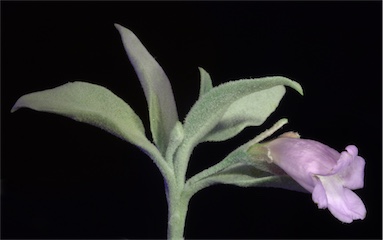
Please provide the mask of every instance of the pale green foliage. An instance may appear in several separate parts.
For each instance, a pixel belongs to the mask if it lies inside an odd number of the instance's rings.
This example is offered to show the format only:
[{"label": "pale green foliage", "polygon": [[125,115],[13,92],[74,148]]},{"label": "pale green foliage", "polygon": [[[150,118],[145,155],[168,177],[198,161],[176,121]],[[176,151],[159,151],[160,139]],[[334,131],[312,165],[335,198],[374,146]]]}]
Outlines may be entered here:
[{"label": "pale green foliage", "polygon": [[22,107],[58,114],[99,127],[137,146],[150,156],[161,172],[167,186],[165,190],[169,206],[168,233],[168,238],[182,238],[188,203],[193,194],[204,188],[214,184],[231,184],[243,187],[257,186],[286,188],[301,191],[300,187],[279,168],[275,165],[266,161],[265,152],[260,148],[248,148],[270,136],[287,123],[287,119],[280,120],[271,128],[265,131],[250,141],[239,147],[220,162],[186,180],[185,178],[189,160],[195,146],[204,141],[222,141],[234,137],[246,127],[251,126],[260,126],[276,108],[285,93],[285,86],[289,86],[303,95],[302,87],[297,83],[287,78],[278,76],[232,81],[213,87],[211,77],[204,69],[200,68],[200,85],[199,98],[187,115],[183,123],[179,121],[171,85],[164,71],[139,40],[131,31],[119,25],[115,24],[121,36],[125,49],[142,85],[148,105],[151,130],[154,144],[146,138],[144,128],[140,119],[125,102],[104,87],[84,82],[68,83],[53,89],[28,94],[21,97],[12,108],[12,112]]},{"label": "pale green foliage", "polygon": [[218,123],[208,134],[204,139],[206,141],[223,141],[236,135],[246,127],[251,126],[260,126],[276,108],[285,93],[285,87],[280,85],[274,87],[253,93],[238,100],[231,104]]},{"label": "pale green foliage", "polygon": [[[288,121],[285,119],[280,119],[272,128],[267,130],[255,138],[239,147],[217,164],[197,174],[187,181],[186,186],[190,188],[194,193],[202,189],[215,184],[230,184],[243,187],[275,187],[298,191],[305,191],[302,187],[293,180],[280,168],[276,165],[268,162],[267,152],[260,148],[259,152],[255,152],[253,146],[260,141],[269,136],[282,127]],[[250,147],[252,151],[250,155],[249,152]]]},{"label": "pale green foliage", "polygon": [[151,144],[147,139],[145,135],[145,130],[141,120],[130,107],[128,104],[107,89],[101,86],[84,82],[71,82],[52,89],[31,93],[23,96],[16,102],[11,111],[13,112],[22,107],[25,107],[40,111],[48,112],[66,116],[78,121],[87,123],[101,128],[120,138],[132,143],[140,147],[146,148],[146,144]]},{"label": "pale green foliage", "polygon": [[[230,90],[233,91],[233,97],[236,94],[235,89],[238,93],[238,100],[235,100],[231,103],[230,99],[226,99],[228,103],[221,103],[220,96],[226,97],[230,95],[226,89],[224,89],[212,96],[206,100],[201,100],[213,87],[211,77],[203,68],[199,68],[201,81],[200,88],[199,99],[203,103],[197,103],[195,107],[205,108],[208,110],[193,109],[193,111],[199,111],[209,113],[209,107],[202,101],[207,102],[212,106],[219,104],[224,105],[218,109],[226,108],[224,106],[229,104],[229,106],[213,129],[203,137],[201,141],[224,141],[236,135],[246,127],[251,126],[260,126],[276,108],[285,93],[285,89],[284,86],[280,85],[259,91],[252,91],[253,93],[249,94],[243,91],[240,84],[237,80],[234,86],[230,86]],[[299,85],[295,84],[290,84],[298,91],[302,93]],[[269,82],[276,81],[275,80],[269,79]],[[222,112],[216,112],[217,116]],[[206,119],[202,115],[200,119]],[[261,79],[255,79],[258,81]]]},{"label": "pale green foliage", "polygon": [[171,132],[168,147],[166,153],[166,157],[165,159],[171,164],[172,164],[173,158],[176,151],[179,146],[182,142],[184,138],[184,132],[183,128],[182,123],[178,121]]},{"label": "pale green foliage", "polygon": [[200,85],[199,98],[200,98],[206,93],[212,89],[213,87],[212,81],[210,76],[203,68],[199,67],[200,77]]},{"label": "pale green foliage", "polygon": [[150,124],[153,138],[154,141],[162,153],[165,153],[168,141],[169,141],[169,134],[178,120],[178,116],[175,102],[171,86],[168,78],[162,68],[150,54],[133,32],[127,29],[116,23],[115,26],[120,33],[124,47],[140,81],[144,91],[149,107]]},{"label": "pale green foliage", "polygon": [[[293,88],[302,94],[302,90],[299,84],[284,77],[265,77],[257,79],[249,79],[233,81],[222,84],[212,89],[201,97],[193,106],[187,115],[184,125],[185,133],[185,141],[188,141],[189,146],[195,146],[202,141],[209,140],[210,134],[212,140],[219,141],[225,140],[234,136],[244,128],[249,125],[258,124],[262,123],[271,113],[275,108],[280,99],[284,95],[284,90],[279,89],[270,90],[261,94],[260,91],[272,88],[279,85],[285,85]],[[245,110],[241,105],[236,104],[237,101],[251,107]],[[252,101],[253,99],[261,102],[248,102],[244,103],[244,101]],[[272,102],[271,104],[265,104],[268,100]],[[255,109],[259,111],[256,112],[250,112]],[[256,105],[255,107],[250,105]]]}]

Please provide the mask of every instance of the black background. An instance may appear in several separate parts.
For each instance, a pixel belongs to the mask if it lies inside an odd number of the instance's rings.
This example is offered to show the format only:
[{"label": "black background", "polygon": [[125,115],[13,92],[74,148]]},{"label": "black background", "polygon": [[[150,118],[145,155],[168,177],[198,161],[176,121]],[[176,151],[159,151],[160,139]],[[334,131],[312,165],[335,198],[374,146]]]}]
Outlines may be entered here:
[{"label": "black background", "polygon": [[10,109],[22,94],[55,87],[73,80],[82,80],[105,86],[126,101],[142,119],[148,131],[148,115],[144,96],[135,73],[126,56],[118,33],[112,23],[119,23],[132,30],[140,39],[164,69],[171,81],[181,120],[197,98],[199,86],[198,65],[210,72],[215,85],[226,81],[252,77],[283,75],[301,83],[306,93],[303,97],[289,88],[279,107],[261,127],[248,128],[236,137],[225,142],[200,144],[195,150],[190,163],[189,176],[219,161],[228,153],[283,117],[287,117],[290,123],[283,130],[297,130],[303,137],[318,140],[340,151],[348,144],[358,145],[360,155],[366,159],[365,188],[356,191],[365,203],[367,210],[367,219],[343,225],[326,210],[318,210],[310,195],[278,189],[244,188],[223,185],[211,187],[196,194],[190,202],[185,238],[382,238],[382,129],[381,28],[382,6],[380,1],[369,2],[81,2],[2,2],[1,27],[1,48],[2,176],[2,238],[166,238],[167,211],[162,178],[150,159],[133,146],[99,129],[55,115],[22,109],[10,115]]}]

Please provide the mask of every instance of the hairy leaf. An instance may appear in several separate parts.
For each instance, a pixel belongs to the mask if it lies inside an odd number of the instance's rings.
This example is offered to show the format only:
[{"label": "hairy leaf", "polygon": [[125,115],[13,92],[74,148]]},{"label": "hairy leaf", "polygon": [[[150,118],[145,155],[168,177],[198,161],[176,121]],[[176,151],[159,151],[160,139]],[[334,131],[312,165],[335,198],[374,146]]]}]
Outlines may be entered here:
[{"label": "hairy leaf", "polygon": [[[247,111],[235,103],[239,101],[247,106],[252,103],[246,103],[252,99],[250,98],[244,98],[250,95],[280,85],[290,86],[302,94],[303,92],[301,86],[297,83],[284,77],[263,77],[265,78],[231,81],[220,85],[212,89],[201,97],[193,106],[186,117],[184,125],[185,133],[185,146],[192,147],[207,138],[211,132],[220,122],[228,111],[233,104],[235,104],[233,110],[230,110],[225,119],[235,119],[236,115],[243,116],[248,116],[247,113],[241,113],[241,111]],[[235,124],[231,130],[225,131],[215,132],[216,139],[227,139],[246,125],[247,124]],[[281,94],[281,89],[277,89],[279,93],[277,99],[279,99]],[[265,113],[270,112],[271,107],[267,105],[268,111],[264,111]],[[268,96],[268,92],[262,96]],[[262,117],[262,111],[258,112]],[[272,98],[268,100],[275,102]],[[258,108],[262,109],[262,105]]]},{"label": "hairy leaf", "polygon": [[155,143],[163,154],[165,153],[172,129],[178,120],[178,115],[174,98],[170,82],[162,68],[150,54],[133,32],[126,28],[118,24],[114,24],[121,36],[125,49],[130,60],[142,85],[149,108],[151,132]]},{"label": "hairy leaf", "polygon": [[215,165],[195,175],[187,181],[187,186],[193,194],[194,193],[202,189],[215,184],[230,184],[242,187],[274,187],[306,192],[303,188],[290,177],[279,167],[275,164],[271,163],[267,155],[267,150],[260,147],[256,148],[254,146],[261,140],[270,135],[282,127],[287,121],[286,119],[282,119],[277,122],[272,127],[236,149],[229,154],[221,161]]},{"label": "hairy leaf", "polygon": [[101,86],[84,82],[71,82],[52,89],[27,94],[19,98],[11,110],[13,112],[22,107],[30,108],[34,110],[58,114],[71,118],[77,121],[84,122],[101,128],[118,137],[142,148],[146,149],[153,146],[146,137],[144,128],[140,119],[130,107],[130,106],[109,90]]},{"label": "hairy leaf", "polygon": [[203,68],[199,67],[200,75],[200,85],[199,98],[200,98],[206,93],[210,91],[213,87],[211,78],[209,74]]},{"label": "hairy leaf", "polygon": [[168,144],[168,147],[166,153],[165,158],[169,163],[173,164],[173,160],[174,154],[179,146],[181,144],[184,137],[184,133],[182,124],[181,122],[177,122],[172,131],[170,136],[170,140]]},{"label": "hairy leaf", "polygon": [[285,93],[285,86],[276,86],[271,88],[250,94],[238,100],[231,104],[218,123],[205,137],[203,141],[223,141],[235,136],[245,128],[249,126],[261,126],[271,113],[275,111],[280,101]]}]

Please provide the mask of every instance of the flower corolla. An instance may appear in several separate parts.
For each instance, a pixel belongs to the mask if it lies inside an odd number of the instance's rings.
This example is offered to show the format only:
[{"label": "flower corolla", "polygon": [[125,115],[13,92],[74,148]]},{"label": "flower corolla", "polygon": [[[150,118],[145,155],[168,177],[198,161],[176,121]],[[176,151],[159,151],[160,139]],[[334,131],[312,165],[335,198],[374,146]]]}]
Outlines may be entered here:
[{"label": "flower corolla", "polygon": [[268,152],[268,158],[282,169],[305,189],[312,193],[312,200],[322,209],[328,208],[333,215],[342,222],[349,223],[357,219],[364,219],[366,214],[366,209],[362,201],[352,190],[363,188],[364,184],[364,173],[365,161],[362,157],[358,156],[358,150],[356,146],[352,145],[347,146],[345,151],[340,153],[332,148],[317,141],[306,139],[300,139],[299,135],[290,132],[264,144]]}]

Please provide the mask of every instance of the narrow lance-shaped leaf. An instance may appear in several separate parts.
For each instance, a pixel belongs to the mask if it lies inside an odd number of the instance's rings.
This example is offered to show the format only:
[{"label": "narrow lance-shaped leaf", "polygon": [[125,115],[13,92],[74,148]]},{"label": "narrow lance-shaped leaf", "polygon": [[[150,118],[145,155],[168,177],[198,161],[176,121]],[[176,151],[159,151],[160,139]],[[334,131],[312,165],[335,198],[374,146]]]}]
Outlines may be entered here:
[{"label": "narrow lance-shaped leaf", "polygon": [[191,178],[186,184],[188,191],[194,193],[204,188],[217,184],[228,184],[243,187],[267,187],[280,188],[302,192],[308,192],[295,181],[280,168],[274,164],[267,162],[267,156],[260,156],[256,159],[250,157],[250,156],[244,147],[237,149],[231,153],[220,163],[210,169],[215,170],[214,168],[220,168],[215,171],[211,171],[211,174],[201,172],[200,176],[196,175],[196,178]]},{"label": "narrow lance-shaped leaf", "polygon": [[[303,192],[308,192],[299,185],[299,184],[288,175],[282,171],[282,172],[272,174],[272,173],[265,171],[260,170],[253,165],[245,161],[245,159],[238,159],[238,161],[244,161],[243,163],[239,163],[235,165],[229,167],[194,184],[195,189],[193,189],[193,192],[198,191],[209,186],[220,184],[228,184],[237,186],[242,187],[268,187],[279,188],[296,191]],[[270,163],[265,163],[266,164],[273,165]]]},{"label": "narrow lance-shaped leaf", "polygon": [[213,87],[211,78],[209,74],[203,68],[199,67],[200,77],[200,85],[199,98],[200,98],[206,93],[210,91]]},{"label": "narrow lance-shaped leaf", "polygon": [[165,153],[172,129],[178,120],[178,115],[171,85],[168,78],[162,68],[150,54],[133,32],[121,25],[115,24],[115,25],[121,36],[127,54],[136,72],[144,91],[149,108],[150,124],[153,140],[163,154]]},{"label": "narrow lance-shaped leaf", "polygon": [[304,192],[308,192],[302,188],[302,187],[280,168],[274,164],[267,162],[264,158],[254,159],[249,159],[249,155],[244,152],[241,157],[235,160],[238,164],[234,164],[219,172],[210,176],[202,181],[204,185],[209,186],[215,184],[228,184],[235,185],[241,187],[269,187],[280,188],[297,191]]},{"label": "narrow lance-shaped leaf", "polygon": [[212,166],[206,169],[192,177],[188,182],[193,183],[197,182],[212,176],[216,175],[225,170],[238,165],[246,165],[250,164],[261,171],[273,174],[280,174],[282,170],[276,165],[264,164],[270,159],[262,155],[258,155],[258,161],[252,161],[255,159],[248,157],[255,154],[259,149],[255,147],[259,142],[270,136],[284,126],[289,121],[286,119],[280,119],[270,128],[261,133],[255,137],[251,140],[239,147],[227,155],[223,160]]},{"label": "narrow lance-shaped leaf", "polygon": [[19,98],[11,110],[13,112],[22,107],[30,108],[34,110],[58,114],[71,118],[77,121],[84,122],[98,127],[145,150],[150,150],[154,147],[146,137],[144,127],[140,119],[130,107],[130,106],[109,90],[101,86],[84,82],[71,82],[52,89],[27,94]]},{"label": "narrow lance-shaped leaf", "polygon": [[193,193],[212,185],[219,184],[229,184],[244,187],[273,187],[306,192],[301,186],[290,177],[278,166],[270,162],[267,153],[264,149],[257,150],[253,145],[268,136],[269,136],[283,126],[288,121],[285,119],[281,119],[271,128],[267,130],[250,141],[237,148],[221,161],[215,165],[197,174],[188,180],[186,185],[189,191]]}]

